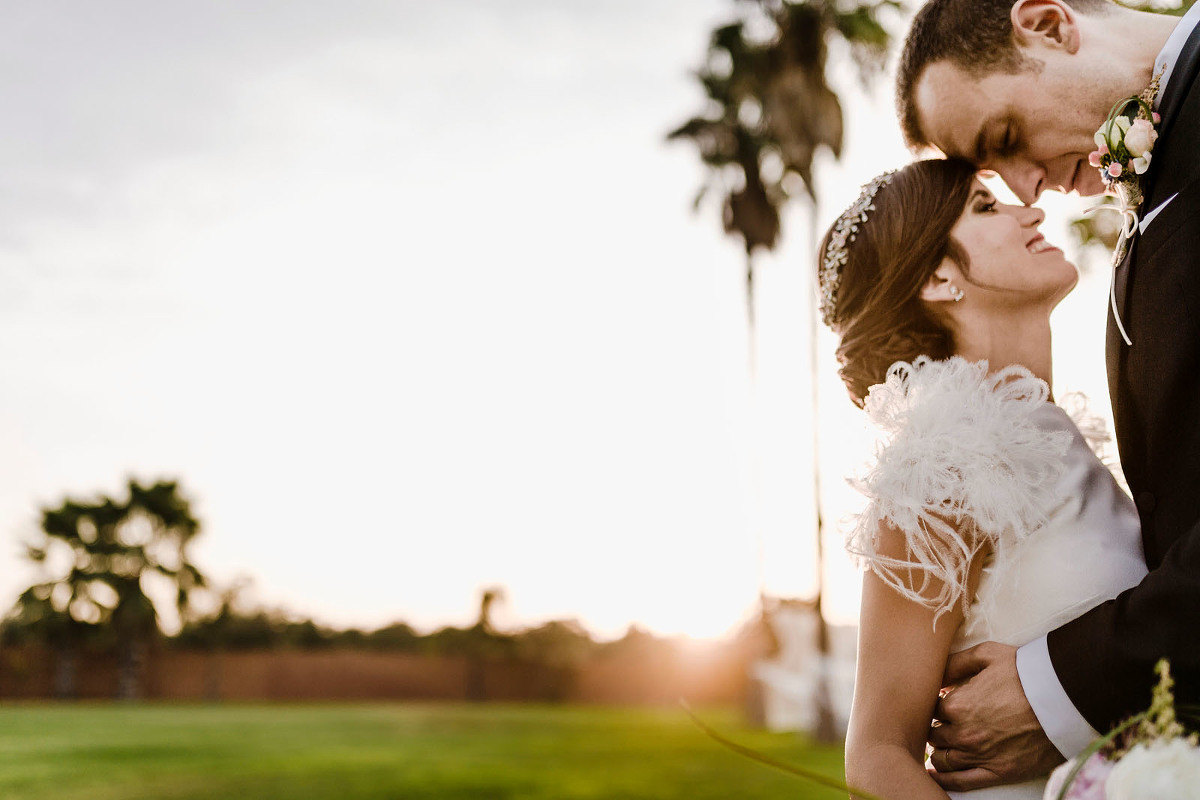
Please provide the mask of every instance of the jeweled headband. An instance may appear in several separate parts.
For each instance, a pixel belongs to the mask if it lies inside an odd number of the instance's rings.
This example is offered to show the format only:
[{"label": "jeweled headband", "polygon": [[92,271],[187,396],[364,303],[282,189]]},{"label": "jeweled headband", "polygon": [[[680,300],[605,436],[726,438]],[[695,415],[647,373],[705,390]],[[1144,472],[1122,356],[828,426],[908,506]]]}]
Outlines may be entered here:
[{"label": "jeweled headband", "polygon": [[848,245],[855,240],[859,227],[866,222],[868,212],[875,209],[873,202],[878,191],[890,182],[895,174],[894,170],[882,174],[863,186],[862,191],[858,198],[834,223],[827,247],[823,255],[818,275],[820,291],[820,314],[825,325],[831,327],[836,321],[836,297],[841,277],[841,271],[848,259]]}]

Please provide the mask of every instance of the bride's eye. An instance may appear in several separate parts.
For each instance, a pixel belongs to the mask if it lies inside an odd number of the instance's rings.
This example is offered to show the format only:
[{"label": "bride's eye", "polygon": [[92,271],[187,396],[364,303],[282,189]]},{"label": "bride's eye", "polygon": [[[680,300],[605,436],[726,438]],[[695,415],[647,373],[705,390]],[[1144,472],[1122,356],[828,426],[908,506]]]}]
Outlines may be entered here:
[{"label": "bride's eye", "polygon": [[996,200],[992,199],[988,201],[980,201],[976,206],[976,213],[990,213],[995,211],[997,204]]}]

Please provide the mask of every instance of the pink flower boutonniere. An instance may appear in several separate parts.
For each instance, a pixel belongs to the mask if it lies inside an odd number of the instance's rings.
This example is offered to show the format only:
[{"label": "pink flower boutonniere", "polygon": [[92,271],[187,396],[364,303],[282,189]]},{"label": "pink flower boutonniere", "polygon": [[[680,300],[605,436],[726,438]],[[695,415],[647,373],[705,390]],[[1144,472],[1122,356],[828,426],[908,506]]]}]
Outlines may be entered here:
[{"label": "pink flower boutonniere", "polygon": [[[1149,169],[1161,119],[1152,106],[1157,97],[1163,68],[1160,68],[1144,91],[1139,95],[1125,98],[1114,104],[1107,118],[1093,136],[1098,149],[1089,154],[1089,163],[1098,169],[1108,192],[1117,198],[1116,205],[1097,205],[1088,211],[1111,210],[1119,212],[1123,219],[1121,234],[1113,258],[1113,277],[1110,287],[1110,302],[1115,322],[1126,345],[1133,345],[1119,316],[1116,295],[1115,270],[1121,262],[1128,242],[1139,227],[1138,209],[1143,199],[1140,178]],[[1125,112],[1133,105],[1132,115]]]},{"label": "pink flower boutonniere", "polygon": [[[1142,199],[1139,179],[1149,168],[1158,134],[1156,126],[1162,119],[1141,96],[1120,101],[1094,136],[1097,149],[1089,154],[1089,163],[1100,170],[1101,177],[1109,191],[1118,197],[1123,211],[1128,210],[1135,212]],[[1119,113],[1131,102],[1137,102],[1137,115],[1132,117]]]}]

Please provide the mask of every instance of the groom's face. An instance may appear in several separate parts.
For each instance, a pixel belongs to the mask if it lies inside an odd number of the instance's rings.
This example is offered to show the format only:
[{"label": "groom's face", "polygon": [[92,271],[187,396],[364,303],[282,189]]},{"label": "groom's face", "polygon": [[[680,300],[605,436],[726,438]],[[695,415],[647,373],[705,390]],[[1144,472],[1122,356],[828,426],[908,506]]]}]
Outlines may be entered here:
[{"label": "groom's face", "polygon": [[1054,58],[1044,60],[1040,69],[1009,73],[997,72],[981,76],[972,75],[944,60],[929,65],[915,87],[914,98],[920,124],[930,142],[947,155],[957,156],[1000,174],[1011,189],[1025,203],[1033,203],[1044,189],[1064,192],[1077,191],[1083,195],[1101,194],[1105,189],[1097,169],[1088,165],[1087,156],[1095,147],[1093,136],[1098,124],[1094,111],[1089,111],[1085,88],[1072,78],[1071,65]]}]

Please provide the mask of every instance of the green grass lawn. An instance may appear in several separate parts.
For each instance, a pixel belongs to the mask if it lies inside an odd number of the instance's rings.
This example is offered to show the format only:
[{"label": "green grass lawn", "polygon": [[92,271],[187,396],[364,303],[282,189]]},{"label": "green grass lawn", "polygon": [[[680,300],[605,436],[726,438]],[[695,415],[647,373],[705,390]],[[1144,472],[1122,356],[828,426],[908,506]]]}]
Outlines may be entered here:
[{"label": "green grass lawn", "polygon": [[[797,800],[845,797],[841,793],[804,782],[731,753],[704,735],[679,709],[633,710],[566,706],[389,704],[188,706],[184,705],[8,705],[0,705],[0,798],[118,800],[239,798],[269,800],[393,798],[407,800],[576,800],[608,798],[639,800]],[[729,737],[773,756],[840,777],[843,759],[839,747],[813,747],[793,735],[747,731],[732,712],[707,710],[699,714]]]}]

